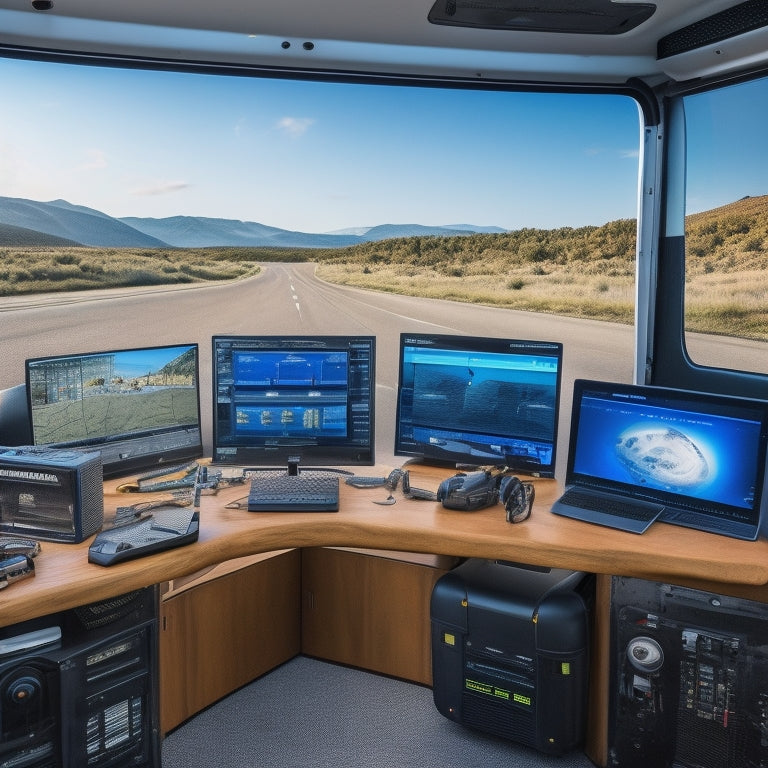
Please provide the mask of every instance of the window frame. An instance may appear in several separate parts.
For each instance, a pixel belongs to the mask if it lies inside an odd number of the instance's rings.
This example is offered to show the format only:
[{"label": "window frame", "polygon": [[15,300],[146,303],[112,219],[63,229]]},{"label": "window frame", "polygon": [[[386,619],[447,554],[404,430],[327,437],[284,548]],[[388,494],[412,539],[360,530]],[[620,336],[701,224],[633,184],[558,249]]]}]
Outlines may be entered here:
[{"label": "window frame", "polygon": [[720,89],[737,83],[768,76],[768,69],[759,69],[748,73],[696,83],[670,85],[661,96],[660,101],[663,117],[663,129],[660,139],[661,145],[660,199],[657,273],[652,312],[652,326],[648,328],[646,382],[650,384],[763,399],[768,391],[768,375],[756,372],[709,366],[697,363],[689,355],[686,344],[685,312],[686,246],[685,238],[686,192],[686,146],[687,128],[684,104],[685,97],[692,94]]}]

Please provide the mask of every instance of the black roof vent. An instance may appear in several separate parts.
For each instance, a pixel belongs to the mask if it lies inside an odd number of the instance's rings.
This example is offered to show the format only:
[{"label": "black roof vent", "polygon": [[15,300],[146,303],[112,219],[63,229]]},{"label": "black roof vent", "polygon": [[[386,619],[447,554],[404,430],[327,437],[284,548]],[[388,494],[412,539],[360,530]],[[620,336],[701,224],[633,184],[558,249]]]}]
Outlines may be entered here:
[{"label": "black roof vent", "polygon": [[725,40],[768,25],[768,3],[763,0],[749,0],[694,23],[664,37],[657,43],[657,58],[662,59]]},{"label": "black roof vent", "polygon": [[609,0],[514,0],[436,0],[428,15],[429,22],[436,24],[491,29],[580,34],[595,34],[612,35],[627,32],[645,21],[654,13],[657,4],[648,2],[628,3],[617,3]]}]

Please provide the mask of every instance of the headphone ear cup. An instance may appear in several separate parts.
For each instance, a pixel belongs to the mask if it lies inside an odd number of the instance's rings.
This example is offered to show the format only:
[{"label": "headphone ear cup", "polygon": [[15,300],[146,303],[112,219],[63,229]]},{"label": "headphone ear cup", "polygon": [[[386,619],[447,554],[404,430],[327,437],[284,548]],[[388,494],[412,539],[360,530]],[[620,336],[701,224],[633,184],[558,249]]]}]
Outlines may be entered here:
[{"label": "headphone ear cup", "polygon": [[527,519],[530,515],[535,495],[535,486],[531,483],[523,483],[517,477],[509,475],[502,478],[499,488],[499,498],[505,509],[507,522],[514,523],[521,522]]},{"label": "headphone ear cup", "polygon": [[507,500],[514,494],[520,492],[522,485],[519,479],[513,475],[505,475],[502,479],[499,486],[499,498],[502,504],[506,504]]}]

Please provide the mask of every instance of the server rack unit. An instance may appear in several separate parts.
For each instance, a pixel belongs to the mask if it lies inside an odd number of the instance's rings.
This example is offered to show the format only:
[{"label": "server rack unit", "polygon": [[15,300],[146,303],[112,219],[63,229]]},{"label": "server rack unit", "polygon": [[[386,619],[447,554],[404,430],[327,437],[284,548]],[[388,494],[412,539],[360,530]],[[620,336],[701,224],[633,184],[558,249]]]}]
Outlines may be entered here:
[{"label": "server rack unit", "polygon": [[158,588],[153,587],[8,627],[0,628],[0,766],[22,766],[26,768],[129,768],[160,768],[157,647]]}]

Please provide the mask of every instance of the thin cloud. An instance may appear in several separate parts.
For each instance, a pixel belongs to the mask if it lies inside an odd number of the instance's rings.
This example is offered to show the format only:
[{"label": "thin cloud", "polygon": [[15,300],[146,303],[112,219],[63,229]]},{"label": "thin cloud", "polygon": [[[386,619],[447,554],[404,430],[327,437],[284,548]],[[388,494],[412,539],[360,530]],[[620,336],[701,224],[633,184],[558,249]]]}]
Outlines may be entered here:
[{"label": "thin cloud", "polygon": [[241,119],[237,120],[234,126],[234,134],[238,137],[245,133],[248,125],[248,121],[244,118],[239,118]]},{"label": "thin cloud", "polygon": [[155,196],[159,196],[176,193],[193,186],[187,182],[177,181],[171,182],[160,182],[140,188],[132,190],[130,194],[141,197]]},{"label": "thin cloud", "polygon": [[613,153],[617,154],[620,159],[637,159],[639,156],[639,151],[636,149],[610,150],[605,148],[597,147],[589,147],[584,150],[584,154],[589,157],[596,157],[604,155],[607,153],[611,154]]},{"label": "thin cloud", "polygon": [[293,137],[298,137],[304,134],[314,124],[315,120],[311,118],[298,118],[286,116],[280,119],[277,123],[277,128],[281,131]]},{"label": "thin cloud", "polygon": [[100,170],[108,167],[107,153],[103,150],[97,149],[92,149],[85,151],[86,158],[84,162],[78,166],[78,170]]}]

